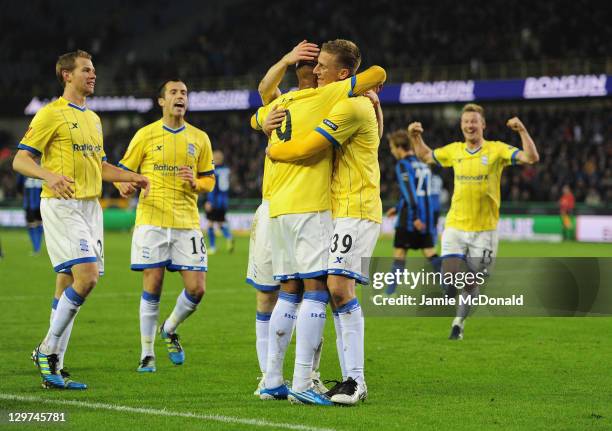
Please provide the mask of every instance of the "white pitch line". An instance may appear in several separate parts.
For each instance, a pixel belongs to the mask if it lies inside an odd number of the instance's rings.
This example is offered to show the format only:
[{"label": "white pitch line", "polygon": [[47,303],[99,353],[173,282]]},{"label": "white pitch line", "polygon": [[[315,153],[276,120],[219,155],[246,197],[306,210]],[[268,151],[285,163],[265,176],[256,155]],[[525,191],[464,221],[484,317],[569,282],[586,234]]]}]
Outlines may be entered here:
[{"label": "white pitch line", "polygon": [[103,403],[79,401],[75,400],[60,400],[10,394],[0,394],[0,399],[14,401],[30,402],[80,407],[84,408],[141,414],[162,416],[177,417],[219,422],[234,424],[251,425],[255,426],[281,428],[286,429],[302,431],[335,431],[330,428],[320,428],[303,425],[273,422],[257,419],[250,419],[219,415],[206,415],[194,413],[180,412],[148,408],[141,408]]}]

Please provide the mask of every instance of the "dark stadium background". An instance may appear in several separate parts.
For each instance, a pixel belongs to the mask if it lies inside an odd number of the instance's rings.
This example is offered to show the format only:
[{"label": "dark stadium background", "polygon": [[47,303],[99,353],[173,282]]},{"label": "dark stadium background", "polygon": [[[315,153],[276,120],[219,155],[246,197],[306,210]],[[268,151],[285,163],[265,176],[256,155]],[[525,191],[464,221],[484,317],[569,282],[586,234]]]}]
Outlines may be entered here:
[{"label": "dark stadium background", "polygon": [[[353,39],[362,48],[363,67],[378,63],[388,70],[388,84],[417,81],[503,79],[580,74],[612,74],[612,7],[594,10],[592,1],[505,2],[501,1],[386,1],[338,3],[286,1],[282,2],[246,1],[203,2],[189,1],[162,2],[113,0],[83,3],[34,0],[18,5],[2,1],[0,58],[0,207],[18,207],[20,195],[10,163],[16,147],[31,118],[23,113],[31,98],[47,99],[62,94],[53,72],[58,54],[79,48],[91,52],[97,71],[96,96],[152,97],[162,78],[180,76],[192,90],[256,89],[266,69],[302,39],[320,42],[338,37]],[[529,129],[541,153],[541,162],[535,166],[507,169],[502,182],[502,212],[520,214],[556,214],[562,185],[570,185],[576,197],[578,214],[612,214],[612,100],[608,97],[593,98],[486,102],[487,128],[485,136],[519,145],[519,140],[503,125],[508,118],[517,114]],[[252,110],[188,113],[187,120],[208,132],[215,148],[223,150],[233,173],[231,187],[232,209],[252,210],[259,199],[265,138],[248,127]],[[416,120],[424,123],[426,141],[434,147],[462,138],[459,127],[459,103],[400,105],[384,104],[386,133]],[[148,113],[100,112],[105,134],[105,148],[111,162],[118,162],[135,130],[160,116],[155,108]],[[392,161],[385,138],[380,147],[382,201],[389,207],[397,196]],[[452,171],[444,171],[444,187],[452,194]],[[282,85],[285,90],[294,85],[291,69]],[[118,197],[113,187],[105,184],[104,197]]]}]

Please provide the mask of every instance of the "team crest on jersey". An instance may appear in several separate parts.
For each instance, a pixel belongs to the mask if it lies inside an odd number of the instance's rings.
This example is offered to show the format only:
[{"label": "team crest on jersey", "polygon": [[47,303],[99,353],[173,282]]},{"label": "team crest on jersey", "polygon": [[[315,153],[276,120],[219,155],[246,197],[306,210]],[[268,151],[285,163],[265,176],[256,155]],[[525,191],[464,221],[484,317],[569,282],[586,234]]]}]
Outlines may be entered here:
[{"label": "team crest on jersey", "polygon": [[87,252],[89,251],[89,247],[88,242],[86,239],[80,239],[79,243],[80,245],[80,250],[83,252]]},{"label": "team crest on jersey", "polygon": [[484,154],[481,158],[481,161],[482,165],[488,165],[488,157],[485,155]]},{"label": "team crest on jersey", "polygon": [[331,121],[327,119],[325,119],[324,118],[323,123],[329,127],[333,130],[335,131],[339,128],[338,127],[336,124]]},{"label": "team crest on jersey", "polygon": [[195,145],[191,143],[188,143],[188,149],[187,151],[189,156],[195,156]]}]

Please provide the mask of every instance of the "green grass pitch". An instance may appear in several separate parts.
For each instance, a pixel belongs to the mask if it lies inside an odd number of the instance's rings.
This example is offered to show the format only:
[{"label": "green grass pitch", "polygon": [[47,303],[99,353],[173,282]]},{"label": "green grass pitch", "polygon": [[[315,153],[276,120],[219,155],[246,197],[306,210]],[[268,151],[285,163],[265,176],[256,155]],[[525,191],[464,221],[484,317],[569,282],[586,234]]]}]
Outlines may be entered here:
[{"label": "green grass pitch", "polygon": [[[179,330],[186,353],[186,363],[179,367],[171,365],[158,339],[156,346],[158,373],[143,375],[135,373],[140,351],[138,311],[142,276],[129,270],[130,233],[106,233],[106,273],[79,313],[65,362],[75,377],[89,384],[87,392],[41,390],[39,376],[28,356],[47,330],[54,277],[46,253],[37,258],[28,257],[29,243],[25,230],[1,230],[0,239],[6,257],[0,261],[0,327],[4,328],[3,345],[0,349],[0,428],[15,429],[23,426],[6,424],[7,412],[67,411],[67,423],[57,429],[232,430],[274,429],[401,430],[472,430],[553,429],[557,430],[612,429],[611,318],[473,318],[466,325],[466,339],[458,343],[447,340],[450,318],[366,318],[366,374],[370,397],[366,402],[354,408],[293,406],[285,402],[262,402],[252,395],[259,374],[254,343],[255,291],[244,283],[249,240],[239,237],[234,255],[222,250],[209,258],[208,289],[200,308]],[[499,256],[612,256],[612,246],[591,244],[500,243]],[[328,318],[321,371],[324,378],[339,378],[333,323]],[[161,304],[161,317],[168,315],[181,288],[180,275],[167,273]],[[375,255],[390,256],[390,239],[381,239]],[[292,376],[293,344],[286,358],[285,377]],[[55,425],[26,426],[54,429]]]}]

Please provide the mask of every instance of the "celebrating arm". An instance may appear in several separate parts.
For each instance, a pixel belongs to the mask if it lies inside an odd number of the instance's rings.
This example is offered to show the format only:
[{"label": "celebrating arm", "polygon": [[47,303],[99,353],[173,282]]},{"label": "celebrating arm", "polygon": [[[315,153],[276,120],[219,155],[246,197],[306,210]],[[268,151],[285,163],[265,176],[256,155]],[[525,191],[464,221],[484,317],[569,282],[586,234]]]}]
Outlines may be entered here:
[{"label": "celebrating arm", "polygon": [[435,163],[432,150],[425,143],[422,138],[422,134],[424,130],[420,122],[413,122],[408,126],[408,130],[409,138],[411,145],[416,155],[419,159],[425,163],[431,164]]},{"label": "celebrating arm", "polygon": [[373,90],[369,90],[364,93],[364,96],[370,99],[374,108],[378,125],[378,131],[379,139],[381,139],[383,135],[384,129],[384,120],[383,113],[377,91]]},{"label": "celebrating arm", "polygon": [[281,94],[278,87],[283,78],[288,67],[295,64],[299,61],[315,61],[318,55],[319,49],[316,44],[304,40],[297,45],[278,62],[271,67],[259,83],[258,90],[262,101],[265,106]]},{"label": "celebrating arm", "polygon": [[523,150],[518,152],[516,157],[518,161],[523,164],[533,164],[539,161],[539,155],[534,142],[524,125],[518,117],[514,117],[507,121],[507,126],[519,134],[522,144]]}]

